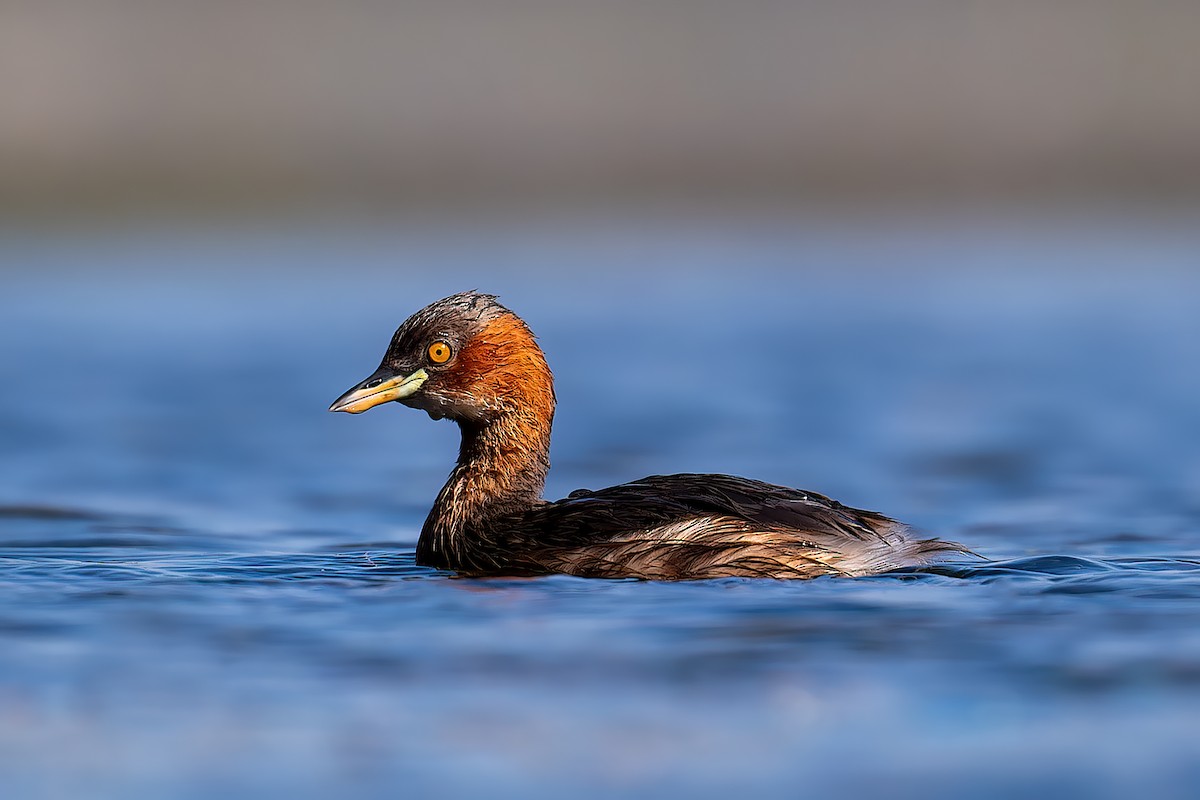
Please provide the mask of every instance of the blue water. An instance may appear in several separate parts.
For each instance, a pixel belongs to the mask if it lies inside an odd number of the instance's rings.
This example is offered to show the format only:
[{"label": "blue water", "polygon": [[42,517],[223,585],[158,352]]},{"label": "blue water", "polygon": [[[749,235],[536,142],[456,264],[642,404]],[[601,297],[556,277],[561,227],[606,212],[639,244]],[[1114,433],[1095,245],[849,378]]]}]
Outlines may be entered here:
[{"label": "blue water", "polygon": [[[902,224],[780,218],[301,225],[6,234],[0,241],[0,769],[6,798],[519,796],[729,796],[883,792],[890,796],[1194,797],[1200,771],[1200,227],[1177,221],[1114,218],[974,223],[914,219]],[[373,370],[393,328],[421,304],[466,287],[497,292],[538,331],[559,382],[550,496],[668,471],[725,471],[820,491],[968,544],[988,559],[875,578],[784,583],[748,580],[669,584],[574,579],[464,580],[414,565],[412,551],[421,521],[456,452],[456,429],[396,405],[358,417],[325,413],[329,401]]]}]

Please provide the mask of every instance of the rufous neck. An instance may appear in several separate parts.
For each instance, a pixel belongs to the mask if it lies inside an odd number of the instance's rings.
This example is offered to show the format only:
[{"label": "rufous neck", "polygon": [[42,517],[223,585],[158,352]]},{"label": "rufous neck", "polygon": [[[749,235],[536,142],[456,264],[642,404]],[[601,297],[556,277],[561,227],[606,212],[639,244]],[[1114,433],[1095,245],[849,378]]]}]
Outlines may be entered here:
[{"label": "rufous neck", "polygon": [[438,496],[422,530],[418,551],[418,562],[461,569],[473,544],[481,543],[496,520],[510,514],[519,514],[540,502],[549,466],[549,449],[552,418],[512,410],[483,423],[460,422],[462,437],[458,462]]}]

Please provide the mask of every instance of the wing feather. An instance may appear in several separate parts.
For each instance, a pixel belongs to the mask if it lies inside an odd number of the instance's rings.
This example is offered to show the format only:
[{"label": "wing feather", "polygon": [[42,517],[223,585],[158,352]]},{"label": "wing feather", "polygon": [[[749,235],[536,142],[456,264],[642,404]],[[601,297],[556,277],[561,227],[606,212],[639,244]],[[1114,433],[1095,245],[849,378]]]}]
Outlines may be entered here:
[{"label": "wing feather", "polygon": [[508,552],[525,554],[528,570],[546,569],[597,577],[636,577],[671,580],[731,576],[794,578],[829,574],[860,575],[927,563],[939,554],[964,551],[952,542],[916,539],[906,525],[874,512],[850,508],[819,494],[727,475],[682,474],[655,476],[595,491],[577,491],[559,502],[543,504],[501,526],[505,541],[496,543]]}]

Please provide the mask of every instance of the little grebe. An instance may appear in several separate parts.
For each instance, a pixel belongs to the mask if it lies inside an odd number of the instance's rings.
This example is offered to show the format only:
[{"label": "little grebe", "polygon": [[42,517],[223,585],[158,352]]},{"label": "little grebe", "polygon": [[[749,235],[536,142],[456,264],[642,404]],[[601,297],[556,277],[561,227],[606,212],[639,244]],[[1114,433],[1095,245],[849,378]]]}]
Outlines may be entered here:
[{"label": "little grebe", "polygon": [[555,503],[542,500],[555,402],[552,374],[532,332],[522,320],[490,296],[468,291],[439,300],[413,315],[395,333],[378,370],[333,403],[329,410],[359,413],[391,400],[426,411],[432,419],[450,418],[459,424],[462,438],[458,461],[422,527],[416,553],[419,564],[475,575],[523,575],[561,573],[592,577],[674,580],[738,576],[808,578],[824,575],[858,576],[927,563],[938,554],[964,551],[960,545],[934,539],[915,539],[905,525],[876,513],[849,508],[821,495],[727,475],[684,474],[652,477],[596,491],[580,490]]}]

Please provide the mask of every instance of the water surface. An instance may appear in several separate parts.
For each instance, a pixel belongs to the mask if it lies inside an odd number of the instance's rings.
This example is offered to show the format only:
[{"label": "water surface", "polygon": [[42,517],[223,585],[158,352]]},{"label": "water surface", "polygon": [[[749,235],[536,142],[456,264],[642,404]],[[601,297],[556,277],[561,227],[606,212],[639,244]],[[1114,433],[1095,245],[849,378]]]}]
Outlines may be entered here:
[{"label": "water surface", "polygon": [[[417,796],[428,795],[572,796],[886,791],[898,796],[1190,796],[1200,781],[1200,269],[1200,227],[1115,219],[965,226],[931,222],[877,228],[794,220],[674,221],[417,226],[316,225],[274,228],[5,236],[0,323],[0,765],[9,797]],[[497,292],[538,331],[559,382],[550,495],[673,471],[726,471],[823,492],[970,545],[988,559],[859,580],[730,580],[677,584],[574,579],[464,580],[414,565],[412,550],[421,521],[455,454],[456,429],[396,406],[358,417],[325,413],[329,401],[373,370],[393,328],[421,304],[466,287]]]}]

